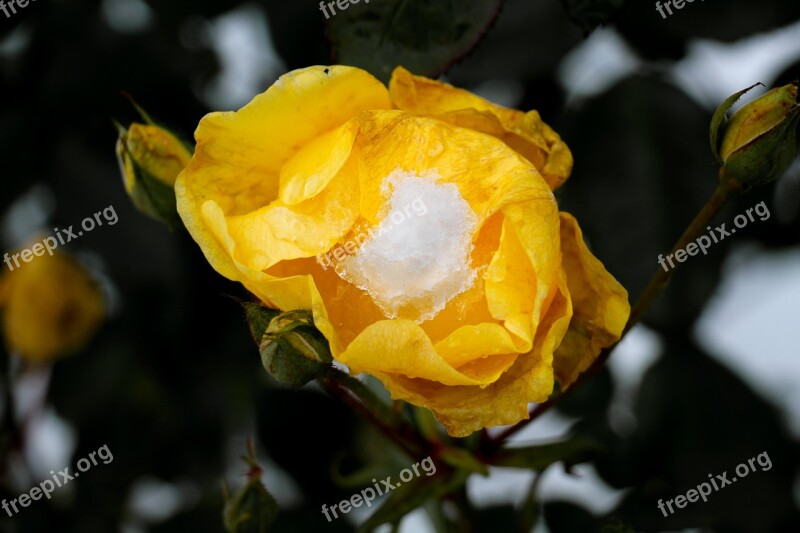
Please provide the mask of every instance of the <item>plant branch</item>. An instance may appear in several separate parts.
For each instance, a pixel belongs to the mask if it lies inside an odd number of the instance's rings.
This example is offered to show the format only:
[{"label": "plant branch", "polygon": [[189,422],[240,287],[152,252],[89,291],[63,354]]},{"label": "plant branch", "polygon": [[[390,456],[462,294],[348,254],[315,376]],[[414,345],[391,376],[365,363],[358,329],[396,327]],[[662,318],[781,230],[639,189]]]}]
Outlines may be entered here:
[{"label": "plant branch", "polygon": [[329,372],[318,380],[329,393],[338,398],[361,414],[364,418],[405,451],[413,458],[424,458],[430,450],[430,444],[420,437],[413,427],[389,406],[383,402],[362,382],[332,367]]}]

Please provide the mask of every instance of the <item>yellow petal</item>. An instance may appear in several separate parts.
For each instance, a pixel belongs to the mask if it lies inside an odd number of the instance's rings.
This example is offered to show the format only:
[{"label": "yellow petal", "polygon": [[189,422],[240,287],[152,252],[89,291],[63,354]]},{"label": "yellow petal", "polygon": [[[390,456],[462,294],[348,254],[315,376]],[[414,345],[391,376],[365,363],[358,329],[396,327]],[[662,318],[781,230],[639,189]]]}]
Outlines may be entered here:
[{"label": "yellow petal", "polygon": [[610,346],[619,338],[630,315],[630,308],[627,292],[589,251],[583,240],[582,233],[575,219],[570,214],[561,212],[561,246],[564,257],[563,262],[567,277],[567,281],[574,308],[574,315],[564,339],[556,352],[554,363],[556,377],[564,390],[575,381],[579,375],[589,367],[603,348]]},{"label": "yellow petal", "polygon": [[464,437],[484,427],[513,424],[528,417],[528,402],[543,402],[552,394],[554,382],[552,362],[554,350],[566,332],[572,312],[570,301],[562,274],[553,295],[549,298],[550,302],[537,331],[537,337],[532,352],[517,355],[509,369],[502,373],[497,380],[485,387],[465,386],[447,386],[422,379],[415,379],[391,374],[375,375],[384,383],[394,399],[403,400],[430,409],[452,437]]},{"label": "yellow petal", "polygon": [[560,186],[568,177],[571,172],[573,161],[571,153],[566,145],[552,129],[542,121],[537,111],[527,113],[494,105],[484,99],[465,90],[419,76],[414,76],[404,68],[399,67],[394,71],[390,84],[390,95],[397,108],[417,114],[432,116],[459,126],[473,129],[498,137],[529,160],[540,172],[553,190]]},{"label": "yellow petal", "polygon": [[[488,305],[493,317],[502,320],[512,319],[521,314],[529,315],[533,312],[537,283],[536,274],[530,261],[509,219],[505,219],[502,232],[500,246],[493,258],[484,276],[486,287]],[[515,332],[531,344],[533,336],[532,324],[530,320],[524,330]]]},{"label": "yellow petal", "polygon": [[[534,168],[501,142],[482,134],[454,127],[438,121],[393,111],[363,113],[359,120],[361,130],[348,165],[358,160],[360,185],[346,185],[333,183],[312,202],[332,191],[358,190],[361,198],[348,204],[360,208],[361,218],[375,223],[387,200],[382,190],[383,180],[398,168],[424,175],[437,170],[441,181],[455,183],[484,225],[481,235],[500,231],[503,207],[530,200],[520,215],[537,235],[530,239],[530,245],[542,244],[545,233],[550,232],[551,248],[558,246],[558,229],[554,222],[548,230],[541,227],[540,220],[556,220],[557,207],[551,192]],[[367,295],[329,270],[323,271],[315,261],[299,259],[283,261],[269,268],[269,276],[278,277],[311,274],[324,300],[326,308],[344,346],[350,342],[366,327],[385,318]],[[421,325],[433,342],[439,342],[459,327],[494,321],[486,306],[482,282],[479,278],[473,288],[458,296],[435,318]],[[219,224],[220,241],[228,252],[238,260],[246,257],[241,248],[247,247],[254,253],[275,253],[273,241],[269,246],[257,240],[260,224],[249,222],[246,226],[254,228],[252,238],[243,232],[244,223],[234,232],[222,226],[225,218],[209,211],[209,225]],[[486,249],[497,244],[482,244],[484,237],[479,236],[473,259],[479,264],[486,264],[494,251]],[[550,250],[536,253],[536,266],[547,269],[543,262],[550,259],[557,264],[558,255]],[[273,284],[272,278],[259,278],[260,272],[247,274],[249,288],[264,283]],[[324,215],[319,218],[332,226],[346,217]],[[287,224],[287,236],[299,232]],[[269,291],[263,286],[257,293],[266,295]],[[350,174],[342,170],[336,180]],[[322,227],[311,234],[317,235],[326,230]],[[319,206],[317,216],[324,211]],[[531,329],[529,317],[527,329]]]},{"label": "yellow petal", "polygon": [[442,183],[454,183],[477,216],[479,225],[504,206],[533,199],[555,205],[555,201],[549,188],[535,168],[504,144],[489,136],[470,130],[455,127],[441,121],[397,111],[376,111],[362,114],[360,123],[361,131],[356,143],[361,149],[364,172],[362,176],[361,211],[363,216],[374,223],[387,200],[381,190],[385,178],[398,168],[422,176],[437,173]]},{"label": "yellow petal", "polygon": [[338,360],[348,366],[353,374],[365,372],[375,375],[396,375],[411,378],[422,378],[449,386],[462,385],[481,385],[482,383],[459,372],[444,360],[436,351],[429,338],[418,324],[412,321],[397,319],[379,321],[366,328],[347,348],[343,353],[339,355]]},{"label": "yellow petal", "polygon": [[[372,109],[389,109],[391,105],[386,88],[377,80],[363,70],[342,66],[316,66],[294,71],[282,77],[264,93],[237,112],[213,113],[203,118],[195,134],[197,145],[193,158],[176,182],[176,196],[179,213],[191,235],[200,245],[212,266],[224,276],[236,280],[241,278],[236,261],[245,262],[245,268],[259,268],[262,263],[272,263],[276,258],[254,255],[252,251],[243,251],[240,259],[234,259],[230,252],[234,245],[227,227],[227,218],[247,215],[268,205],[278,198],[281,168],[300,150],[327,133],[339,128],[360,111]],[[317,192],[329,176],[303,176],[302,172],[319,170],[319,165],[309,164],[306,168],[296,163],[294,174],[286,176],[286,182],[299,183],[302,191]],[[293,201],[300,199],[295,193],[286,197]],[[273,236],[276,241],[284,241],[282,236]],[[239,231],[247,233],[249,228],[239,227]],[[338,139],[337,145],[346,144],[344,140]]]},{"label": "yellow petal", "polygon": [[266,269],[280,261],[313,256],[327,251],[343,237],[353,225],[359,216],[358,210],[359,190],[358,161],[354,159],[346,165],[325,190],[292,206],[287,205],[279,200],[247,214],[227,217],[227,225],[216,229],[222,236],[229,235],[237,247],[227,250],[238,262],[254,270]]},{"label": "yellow petal", "polygon": [[343,167],[350,156],[357,131],[357,124],[353,121],[349,121],[342,126],[322,135],[298,151],[283,167],[280,174],[280,190],[279,195],[280,201],[287,205],[294,205],[315,196],[327,186]]},{"label": "yellow petal", "polygon": [[471,326],[463,326],[435,345],[436,352],[447,362],[455,368],[459,368],[485,356],[513,353],[518,353],[512,339],[507,330],[498,324],[485,323]]}]

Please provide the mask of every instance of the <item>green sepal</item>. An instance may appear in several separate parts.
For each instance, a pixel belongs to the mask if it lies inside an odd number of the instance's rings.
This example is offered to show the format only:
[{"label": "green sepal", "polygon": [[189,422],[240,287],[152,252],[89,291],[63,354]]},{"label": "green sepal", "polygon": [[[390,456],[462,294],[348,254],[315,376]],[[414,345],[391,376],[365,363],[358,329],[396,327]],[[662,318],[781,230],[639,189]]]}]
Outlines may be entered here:
[{"label": "green sepal", "polygon": [[716,110],[712,118],[710,126],[710,142],[713,156],[719,165],[724,165],[719,153],[720,143],[720,134],[721,130],[725,125],[727,121],[727,113],[734,104],[745,94],[759,85],[765,86],[759,82],[730,96],[725,100],[720,105]]}]

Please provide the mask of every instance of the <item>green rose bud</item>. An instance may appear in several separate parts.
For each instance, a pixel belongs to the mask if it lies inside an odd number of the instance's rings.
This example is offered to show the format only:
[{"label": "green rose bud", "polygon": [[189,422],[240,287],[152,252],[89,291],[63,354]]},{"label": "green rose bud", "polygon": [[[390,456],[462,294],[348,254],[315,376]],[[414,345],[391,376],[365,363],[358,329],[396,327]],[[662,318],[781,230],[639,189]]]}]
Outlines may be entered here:
[{"label": "green rose bud", "polygon": [[[299,387],[327,373],[333,360],[327,341],[319,330],[315,328],[311,312],[306,310],[297,310],[279,314],[270,320],[259,346],[263,366],[274,379],[290,386]],[[253,323],[251,317],[251,330]]]},{"label": "green rose bud", "polygon": [[798,101],[798,81],[772,90],[742,107],[728,119],[726,113],[739,97],[752,88],[745,89],[728,98],[717,110],[712,121],[711,132],[712,149],[721,166],[720,179],[732,189],[755,186],[767,183],[779,177],[791,164],[797,155],[797,130],[800,119],[800,105]]},{"label": "green rose bud", "polygon": [[117,124],[119,132],[117,147],[117,155],[126,191],[138,210],[151,217],[166,223],[173,227],[180,223],[177,215],[174,185],[179,174],[188,164],[191,158],[191,153],[183,143],[171,132],[153,123],[144,111],[137,107],[147,123],[134,123],[127,129]]},{"label": "green rose bud", "polygon": [[279,511],[278,505],[275,499],[266,489],[261,481],[262,469],[256,460],[253,444],[249,440],[248,445],[248,455],[241,458],[248,464],[247,482],[232,498],[228,493],[227,487],[223,485],[226,503],[223,514],[225,528],[228,533],[266,533],[276,518]]}]

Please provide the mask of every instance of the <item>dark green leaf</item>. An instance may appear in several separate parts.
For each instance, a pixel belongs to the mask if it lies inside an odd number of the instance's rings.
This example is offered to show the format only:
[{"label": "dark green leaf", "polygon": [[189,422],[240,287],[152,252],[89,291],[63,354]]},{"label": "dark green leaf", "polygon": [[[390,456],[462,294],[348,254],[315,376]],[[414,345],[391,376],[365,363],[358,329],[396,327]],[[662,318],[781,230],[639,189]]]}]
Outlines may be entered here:
[{"label": "dark green leaf", "polygon": [[499,12],[503,0],[440,0],[434,3],[423,0],[382,0],[366,4],[351,5],[349,9],[338,12],[330,18],[329,35],[336,61],[341,64],[356,66],[365,69],[383,81],[388,81],[395,67],[402,66],[416,74],[436,77],[475,47],[486,32]]},{"label": "dark green leaf", "polygon": [[588,34],[598,26],[607,23],[616,12],[623,7],[625,0],[561,0],[566,10],[570,17],[584,32]]},{"label": "dark green leaf", "polygon": [[448,447],[441,451],[439,458],[446,463],[457,468],[462,469],[469,472],[478,473],[485,476],[489,476],[489,471],[486,465],[480,461],[473,455],[469,452],[460,448]]},{"label": "dark green leaf", "polygon": [[359,532],[368,532],[383,524],[397,521],[430,499],[438,499],[458,489],[463,485],[471,474],[457,469],[455,472],[417,478],[408,483],[398,483],[397,487],[379,509],[359,528]]},{"label": "dark green leaf", "polygon": [[541,509],[541,503],[537,497],[537,490],[541,476],[536,476],[531,484],[529,491],[520,509],[519,516],[519,531],[523,531],[528,532],[533,530],[539,518]]},{"label": "dark green leaf", "polygon": [[595,442],[579,439],[575,439],[567,441],[535,446],[505,449],[491,459],[491,464],[498,466],[523,468],[542,471],[554,463],[562,461],[569,466],[582,462],[590,458],[595,452],[599,450],[599,446]]}]

